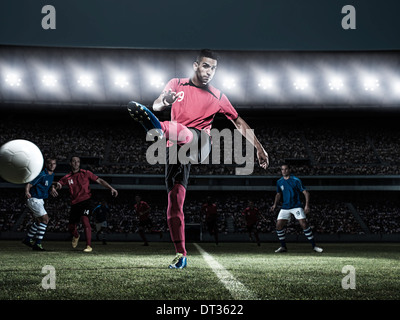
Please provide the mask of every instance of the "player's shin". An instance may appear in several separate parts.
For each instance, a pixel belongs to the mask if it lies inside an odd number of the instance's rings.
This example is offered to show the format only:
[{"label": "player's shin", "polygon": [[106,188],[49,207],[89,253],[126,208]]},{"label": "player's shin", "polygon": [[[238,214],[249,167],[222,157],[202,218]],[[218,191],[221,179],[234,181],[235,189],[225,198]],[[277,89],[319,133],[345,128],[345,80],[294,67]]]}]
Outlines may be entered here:
[{"label": "player's shin", "polygon": [[177,253],[181,253],[186,256],[185,241],[185,230],[184,219],[183,206],[186,194],[186,190],[183,185],[179,184],[175,184],[171,191],[168,194],[167,220],[170,231],[172,242],[173,242]]},{"label": "player's shin", "polygon": [[82,216],[82,222],[84,227],[84,231],[86,238],[86,242],[87,246],[91,246],[91,227],[90,222],[88,216]]},{"label": "player's shin", "polygon": [[282,248],[286,248],[286,244],[285,229],[280,229],[282,230],[276,230],[277,235],[280,242]]},{"label": "player's shin", "polygon": [[316,244],[315,243],[315,242],[312,230],[311,231],[311,227],[307,227],[309,228],[303,229],[304,234],[307,238],[311,244],[313,248],[314,248]]}]

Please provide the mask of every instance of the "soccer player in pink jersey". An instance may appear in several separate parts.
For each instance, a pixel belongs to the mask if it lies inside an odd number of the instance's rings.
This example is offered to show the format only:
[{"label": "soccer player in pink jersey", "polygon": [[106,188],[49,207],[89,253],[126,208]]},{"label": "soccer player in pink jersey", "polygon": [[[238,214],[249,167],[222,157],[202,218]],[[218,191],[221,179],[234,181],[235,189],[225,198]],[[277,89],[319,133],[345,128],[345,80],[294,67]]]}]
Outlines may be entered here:
[{"label": "soccer player in pink jersey", "polygon": [[[147,131],[155,128],[159,133],[158,137],[164,137],[168,140],[165,178],[168,195],[167,220],[172,240],[175,246],[176,256],[168,268],[180,269],[186,267],[187,263],[185,243],[185,231],[183,207],[188,183],[191,163],[170,163],[170,147],[174,142],[179,146],[202,140],[203,133],[210,135],[213,119],[217,113],[222,113],[230,120],[245,138],[253,144],[256,149],[259,163],[262,168],[266,169],[269,164],[269,156],[258,140],[249,126],[239,115],[226,96],[219,90],[209,84],[213,78],[217,68],[217,56],[213,51],[205,49],[201,51],[193,65],[194,75],[190,78],[174,78],[169,81],[160,95],[154,102],[152,106],[153,111],[162,111],[167,107],[171,107],[171,121],[160,122],[149,109],[133,101],[128,104],[128,110],[133,118],[141,123]],[[208,145],[199,147],[199,159],[206,159],[211,150],[211,139],[209,136]]]},{"label": "soccer player in pink jersey", "polygon": [[93,207],[91,201],[91,197],[90,182],[95,182],[110,190],[113,197],[117,197],[118,191],[105,181],[88,170],[80,169],[80,158],[75,156],[70,159],[71,172],[62,177],[52,188],[51,194],[56,197],[58,194],[57,190],[61,189],[64,186],[68,186],[71,198],[71,210],[70,212],[68,228],[73,237],[72,240],[72,245],[74,249],[77,245],[80,237],[77,229],[77,225],[81,220],[83,225],[86,238],[86,247],[83,252],[92,252],[91,241],[91,227],[88,215],[92,211]]}]

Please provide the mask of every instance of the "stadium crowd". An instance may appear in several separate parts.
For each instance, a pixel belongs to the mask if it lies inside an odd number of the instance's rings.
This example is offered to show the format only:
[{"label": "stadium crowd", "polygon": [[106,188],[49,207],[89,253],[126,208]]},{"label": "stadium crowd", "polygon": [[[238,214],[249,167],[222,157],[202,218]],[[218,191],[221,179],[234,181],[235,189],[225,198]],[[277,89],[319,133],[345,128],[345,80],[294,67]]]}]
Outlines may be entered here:
[{"label": "stadium crowd", "polygon": [[[218,212],[218,225],[220,233],[247,233],[246,222],[242,214],[243,210],[248,206],[248,201],[252,200],[261,213],[257,227],[258,231],[262,233],[274,233],[277,212],[271,212],[270,207],[273,201],[273,193],[260,194],[256,198],[254,193],[228,193],[222,192],[213,195]],[[344,200],[337,197],[330,198],[325,195],[313,195],[312,202],[312,210],[307,219],[316,234],[363,234],[364,232]],[[358,199],[354,201],[354,206],[372,234],[381,234],[400,233],[400,207],[398,202],[394,201],[364,200]],[[110,233],[126,234],[138,232],[139,220],[133,209],[135,191],[122,191],[117,199],[111,199],[104,191],[94,190],[94,204],[109,198],[108,205],[110,209],[108,220],[108,229]],[[31,219],[30,211],[26,207],[23,191],[16,189],[3,190],[3,195],[0,200],[0,231],[25,231],[29,226]],[[48,232],[68,232],[67,228],[70,205],[68,193],[63,191],[58,198],[49,198],[46,202],[46,208],[50,217]],[[155,195],[148,192],[143,192],[143,198],[151,207],[151,218],[154,230],[167,231],[165,193],[159,192]],[[202,223],[205,229],[204,218],[201,213],[201,208],[209,194],[205,192],[191,192],[184,206],[186,223]],[[301,235],[301,230],[293,218],[287,227],[287,233]],[[92,217],[93,227],[95,222]]]},{"label": "stadium crowd", "polygon": [[[296,175],[400,175],[400,134],[396,125],[380,122],[375,123],[374,130],[370,129],[372,119],[363,126],[362,121],[353,126],[332,124],[328,121],[317,121],[304,123],[290,121],[262,120],[250,117],[248,122],[270,155],[270,164],[269,173],[278,174],[280,163],[284,160],[296,160]],[[15,113],[0,123],[0,145],[14,139],[27,139],[38,145],[44,156],[51,155],[56,157],[58,165],[56,173],[65,173],[68,169],[69,158],[73,155],[90,158],[87,168],[98,174],[164,174],[164,166],[160,164],[149,165],[146,160],[146,151],[151,142],[145,142],[145,131],[127,116],[127,121],[116,121],[102,117],[92,119],[89,115],[79,117],[69,116],[71,121],[61,121],[58,116],[30,115],[16,119]],[[309,219],[316,233],[334,234],[338,233],[357,234],[363,232],[343,200],[321,198],[313,202],[313,209]],[[358,199],[354,206],[372,233],[396,233],[400,231],[399,205],[395,203],[383,205],[381,201],[372,202],[367,205]],[[23,219],[26,210],[23,194],[13,189],[4,188],[0,200],[0,231],[21,231],[27,227],[28,215]],[[233,193],[216,199],[219,212],[219,232],[246,232],[246,225],[241,213],[247,205],[248,197]],[[121,233],[136,232],[138,223],[132,208],[134,195],[122,196],[110,203],[111,213],[109,220],[110,232]],[[69,206],[67,197],[65,195],[56,200],[50,199],[47,206],[50,216],[49,232],[66,232]],[[259,232],[275,232],[275,223],[276,215],[268,211],[273,199],[269,198],[261,197],[253,200],[264,216],[258,224]],[[203,165],[192,165],[192,174],[230,175],[235,173],[236,164],[227,164],[222,157],[221,164]],[[188,197],[185,203],[185,217],[187,223],[197,223],[201,222],[200,209],[205,199],[201,192],[199,196]],[[154,201],[148,199],[152,207],[152,214],[156,228],[166,231],[165,211],[166,201]],[[231,127],[217,118],[214,123],[215,128]],[[302,232],[293,223],[288,225],[288,232]],[[264,175],[265,171],[255,165],[253,175]],[[151,198],[163,199],[163,196]]]},{"label": "stadium crowd", "polygon": [[[250,117],[249,122],[254,129],[258,138],[270,155],[270,172],[278,172],[279,164],[284,160],[294,160],[300,164],[295,167],[298,175],[335,175],[352,174],[357,175],[400,174],[400,134],[395,126],[376,124],[372,131],[368,124],[355,126],[339,126],[326,122],[303,125],[273,121],[261,121]],[[19,138],[30,140],[39,146],[44,155],[55,155],[59,163],[66,164],[71,156],[75,154],[95,159],[90,165],[92,170],[99,173],[122,174],[161,174],[164,170],[162,165],[149,166],[146,157],[146,151],[151,142],[145,142],[145,134],[143,129],[132,121],[124,121],[114,122],[103,119],[91,120],[84,117],[74,119],[72,127],[70,121],[58,122],[56,126],[48,126],[49,119],[38,117],[34,120],[21,118],[10,127],[7,120],[0,124],[0,144]],[[201,165],[193,166],[193,174],[234,174],[236,164],[229,165],[221,152],[221,164]],[[216,120],[215,128],[223,129],[228,124]],[[254,175],[266,174],[264,170],[255,165]]]}]

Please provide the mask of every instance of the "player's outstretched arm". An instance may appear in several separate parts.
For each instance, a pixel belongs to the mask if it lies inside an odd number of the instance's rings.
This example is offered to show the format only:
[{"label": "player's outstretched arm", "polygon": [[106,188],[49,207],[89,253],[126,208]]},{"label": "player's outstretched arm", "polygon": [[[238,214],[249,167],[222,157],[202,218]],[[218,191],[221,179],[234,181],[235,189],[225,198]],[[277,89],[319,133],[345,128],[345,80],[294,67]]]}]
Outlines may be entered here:
[{"label": "player's outstretched arm", "polygon": [[99,178],[95,181],[99,184],[106,188],[110,189],[111,191],[112,196],[117,197],[118,195],[118,191],[112,187],[109,183],[104,180],[100,178]]},{"label": "player's outstretched arm", "polygon": [[160,95],[154,102],[152,107],[153,109],[153,111],[161,111],[172,104],[178,99],[178,95],[170,89],[168,90],[170,91],[163,91]]},{"label": "player's outstretched arm", "polygon": [[263,147],[255,135],[254,132],[246,122],[239,116],[236,120],[232,120],[232,121],[235,126],[244,137],[256,148],[257,152],[257,157],[260,165],[263,169],[267,169],[269,165],[269,158],[268,154]]}]

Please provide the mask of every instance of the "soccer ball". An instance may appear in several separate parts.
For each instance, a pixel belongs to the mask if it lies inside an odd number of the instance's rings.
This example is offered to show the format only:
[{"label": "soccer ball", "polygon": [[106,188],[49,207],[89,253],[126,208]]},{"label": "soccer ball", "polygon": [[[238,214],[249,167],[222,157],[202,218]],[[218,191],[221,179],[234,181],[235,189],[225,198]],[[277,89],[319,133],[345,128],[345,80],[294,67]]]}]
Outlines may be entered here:
[{"label": "soccer ball", "polygon": [[0,151],[0,176],[5,180],[11,183],[18,184],[26,183],[31,181],[39,175],[43,167],[44,161],[41,151],[34,143],[26,140],[19,139],[10,141],[1,146]]}]

